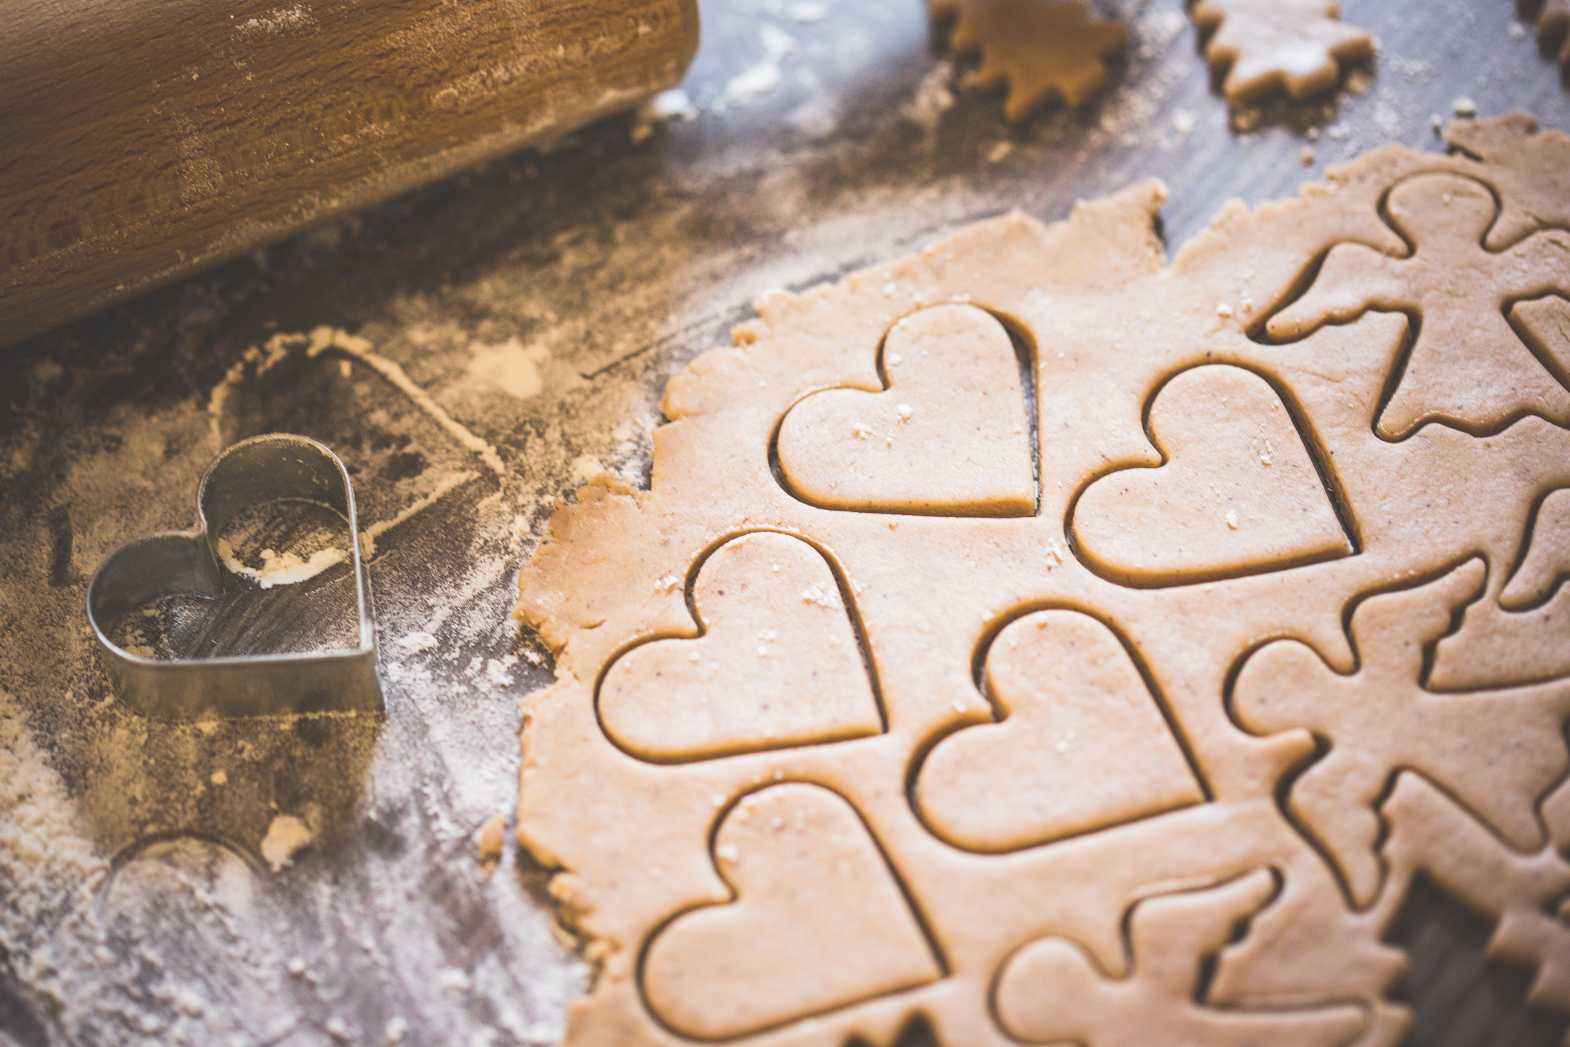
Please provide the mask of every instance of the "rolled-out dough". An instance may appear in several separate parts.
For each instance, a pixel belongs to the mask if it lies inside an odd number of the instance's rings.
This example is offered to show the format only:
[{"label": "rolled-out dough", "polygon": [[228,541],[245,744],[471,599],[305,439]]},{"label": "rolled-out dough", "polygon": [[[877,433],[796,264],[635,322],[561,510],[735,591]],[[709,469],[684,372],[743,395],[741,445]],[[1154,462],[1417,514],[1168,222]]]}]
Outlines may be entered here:
[{"label": "rolled-out dough", "polygon": [[[1047,225],[1016,213],[972,225],[910,256],[806,292],[765,295],[730,347],[704,353],[666,387],[649,492],[592,484],[559,510],[522,576],[519,614],[556,652],[557,684],[526,698],[518,834],[557,874],[551,891],[602,974],[570,1014],[570,1044],[881,1044],[920,1021],[943,1043],[1398,1044],[1409,1017],[1390,997],[1404,960],[1383,938],[1419,872],[1497,924],[1491,952],[1537,970],[1533,1002],[1570,1010],[1570,930],[1551,907],[1570,892],[1570,765],[1560,729],[1570,705],[1563,627],[1570,560],[1570,447],[1558,312],[1570,298],[1570,258],[1545,217],[1564,213],[1570,139],[1517,116],[1453,129],[1479,158],[1388,148],[1330,172],[1329,183],[1252,211],[1236,203],[1170,260],[1153,227],[1166,192],[1144,182]],[[1026,382],[1006,331],[1029,351]]]}]

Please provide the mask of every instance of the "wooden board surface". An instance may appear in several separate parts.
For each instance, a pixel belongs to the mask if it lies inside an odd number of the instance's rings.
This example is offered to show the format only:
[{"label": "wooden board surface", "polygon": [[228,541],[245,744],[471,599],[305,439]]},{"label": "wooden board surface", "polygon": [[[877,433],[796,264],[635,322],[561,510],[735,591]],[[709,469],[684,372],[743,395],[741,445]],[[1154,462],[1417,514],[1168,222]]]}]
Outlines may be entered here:
[{"label": "wooden board surface", "polygon": [[[1329,164],[1390,141],[1435,148],[1433,121],[1467,98],[1486,114],[1522,108],[1570,130],[1570,98],[1558,69],[1515,24],[1511,0],[1345,0],[1347,16],[1378,31],[1382,57],[1365,86],[1319,105],[1266,111],[1249,132],[1231,128],[1178,0],[1125,0],[1138,43],[1102,103],[1006,128],[996,98],[952,85],[916,3],[810,5],[776,0],[716,0],[703,8],[705,45],[685,87],[697,114],[645,129],[627,117],[579,134],[548,154],[515,156],[119,307],[0,357],[0,721],[0,802],[26,820],[26,835],[0,826],[0,1043],[379,1043],[403,1027],[408,1043],[551,1043],[588,973],[553,936],[542,874],[509,850],[493,870],[476,860],[471,835],[514,801],[518,693],[549,678],[536,647],[509,622],[513,578],[553,500],[601,466],[643,483],[659,391],[667,377],[749,315],[752,297],[774,286],[801,287],[908,250],[965,221],[1016,206],[1045,219],[1150,174],[1172,187],[1164,234],[1178,245],[1235,195],[1253,202],[1286,195]],[[92,567],[120,540],[189,521],[195,480],[222,442],[275,427],[312,433],[336,446],[354,467],[366,525],[379,529],[372,570],[384,643],[387,719],[228,724],[210,732],[141,722],[112,702],[84,631],[81,596]],[[1401,993],[1418,1011],[1414,1042],[1447,1045],[1560,1043],[1566,1017],[1523,1009],[1525,973],[1481,963],[1487,925],[1428,889],[1415,895],[1396,931],[1415,958]],[[341,585],[326,577],[253,609],[278,644],[305,640],[342,610]],[[312,836],[287,867],[270,867],[287,835],[289,817]],[[170,632],[198,627],[172,613]]]},{"label": "wooden board surface", "polygon": [[0,345],[336,216],[631,105],[679,79],[698,43],[694,0],[482,0],[460,4],[429,0],[366,4],[351,0],[225,0],[4,0],[0,13],[0,139],[8,143],[0,161]]}]

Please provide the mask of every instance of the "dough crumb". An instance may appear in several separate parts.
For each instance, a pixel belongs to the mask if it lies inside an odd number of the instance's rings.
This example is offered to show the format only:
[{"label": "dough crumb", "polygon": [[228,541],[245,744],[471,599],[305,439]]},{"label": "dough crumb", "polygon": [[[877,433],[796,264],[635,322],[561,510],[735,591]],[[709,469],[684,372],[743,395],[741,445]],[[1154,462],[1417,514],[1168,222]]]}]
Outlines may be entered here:
[{"label": "dough crumb", "polygon": [[863,423],[858,422],[852,425],[851,430],[853,437],[860,440],[867,440],[873,436],[874,432],[870,427]]},{"label": "dough crumb", "polygon": [[839,602],[828,593],[820,585],[813,585],[802,592],[802,602],[830,609],[839,609]]},{"label": "dough crumb", "polygon": [[897,413],[901,423],[907,423],[912,419],[914,412],[913,408],[910,404],[902,403],[897,406]]},{"label": "dough crumb", "polygon": [[1045,552],[1046,568],[1049,573],[1063,564],[1064,558],[1062,550],[1058,543],[1054,541],[1048,544]]},{"label": "dough crumb", "polygon": [[260,845],[261,854],[276,874],[291,865],[295,856],[314,840],[315,833],[306,823],[295,815],[280,815],[274,817]]},{"label": "dough crumb", "polygon": [[1478,112],[1478,107],[1476,102],[1468,96],[1462,96],[1455,99],[1452,107],[1455,115],[1465,118],[1475,117]]},{"label": "dough crumb", "polygon": [[735,845],[727,843],[720,845],[716,848],[716,855],[722,860],[732,864],[738,863],[739,859],[739,851]]},{"label": "dough crumb", "polygon": [[1217,316],[1222,319],[1229,319],[1233,317],[1234,312],[1231,306],[1225,302],[1217,305],[1216,312]]},{"label": "dough crumb", "polygon": [[1240,521],[1239,516],[1236,510],[1228,510],[1226,514],[1225,519],[1227,526],[1231,530],[1237,530],[1240,525]]},{"label": "dough crumb", "polygon": [[306,971],[306,966],[303,960],[299,958],[293,958],[287,962],[286,969],[291,977],[300,978],[304,976]]},{"label": "dough crumb", "polygon": [[228,783],[228,778],[227,774],[224,770],[220,769],[214,771],[211,775],[209,780],[212,785],[217,786],[222,786]]},{"label": "dough crumb", "polygon": [[476,854],[483,867],[492,868],[501,860],[504,852],[507,823],[505,815],[497,814],[487,819],[476,831],[473,840]]},{"label": "dough crumb", "polygon": [[400,1017],[395,1017],[387,1022],[384,1032],[385,1041],[389,1044],[398,1044],[402,1042],[407,1034],[408,1022]]}]

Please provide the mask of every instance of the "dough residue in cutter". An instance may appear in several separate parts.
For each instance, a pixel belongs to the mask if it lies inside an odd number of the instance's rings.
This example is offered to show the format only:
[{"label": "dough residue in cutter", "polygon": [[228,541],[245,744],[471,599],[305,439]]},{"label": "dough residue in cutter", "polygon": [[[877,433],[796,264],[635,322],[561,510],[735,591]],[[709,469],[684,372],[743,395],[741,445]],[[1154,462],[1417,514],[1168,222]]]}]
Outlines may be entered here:
[{"label": "dough residue in cutter", "polygon": [[349,555],[345,550],[334,547],[319,549],[306,559],[290,551],[280,553],[270,549],[260,550],[262,561],[260,568],[241,561],[228,539],[219,538],[216,544],[222,562],[231,572],[254,581],[261,589],[270,589],[276,586],[295,584],[315,577],[331,567],[348,561]]}]

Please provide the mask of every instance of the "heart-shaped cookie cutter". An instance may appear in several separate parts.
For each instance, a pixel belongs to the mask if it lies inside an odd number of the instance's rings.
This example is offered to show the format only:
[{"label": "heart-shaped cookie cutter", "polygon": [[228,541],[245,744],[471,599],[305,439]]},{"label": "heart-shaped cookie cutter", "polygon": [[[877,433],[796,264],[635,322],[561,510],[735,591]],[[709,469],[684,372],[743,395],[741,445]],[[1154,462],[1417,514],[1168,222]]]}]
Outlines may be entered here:
[{"label": "heart-shaped cookie cutter", "polygon": [[[204,473],[197,494],[197,526],[191,531],[159,533],[127,544],[105,559],[87,588],[86,612],[116,695],[129,707],[154,719],[187,721],[208,718],[330,711],[381,711],[383,707],[368,571],[362,559],[353,487],[346,469],[334,451],[309,437],[267,433],[226,448]],[[327,506],[342,516],[348,525],[358,627],[356,647],[323,651],[165,660],[136,655],[115,643],[104,628],[132,609],[168,595],[191,595],[211,599],[222,595],[227,572],[217,547],[217,538],[248,507],[283,500],[300,500]]]}]

